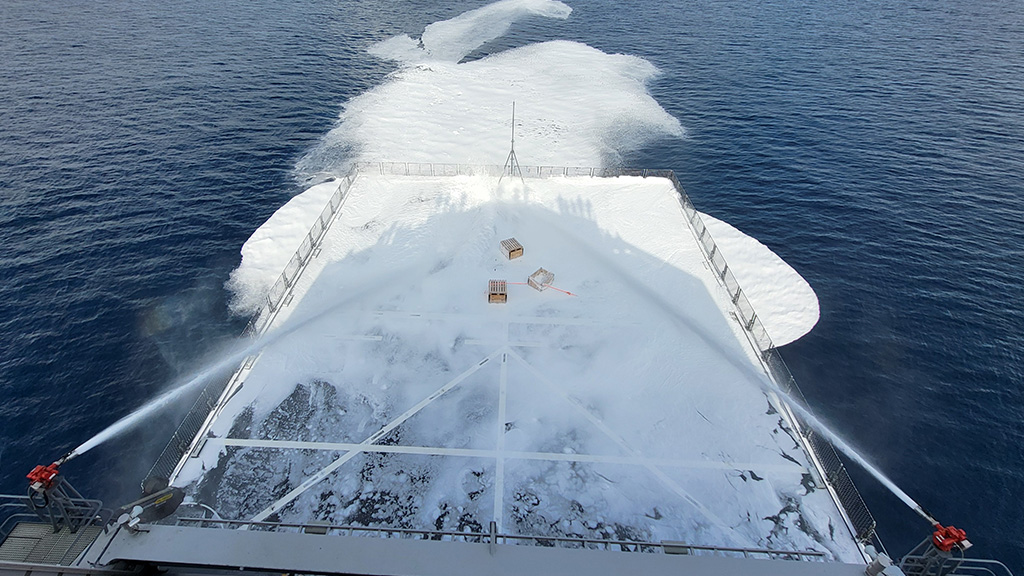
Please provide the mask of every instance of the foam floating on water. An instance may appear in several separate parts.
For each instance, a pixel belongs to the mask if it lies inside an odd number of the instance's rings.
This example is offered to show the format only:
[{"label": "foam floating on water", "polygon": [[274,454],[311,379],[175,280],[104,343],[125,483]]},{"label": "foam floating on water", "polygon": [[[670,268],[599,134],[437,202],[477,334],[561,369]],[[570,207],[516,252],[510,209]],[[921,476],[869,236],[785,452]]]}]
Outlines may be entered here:
[{"label": "foam floating on water", "polygon": [[426,27],[419,41],[407,35],[399,35],[374,45],[370,51],[373,55],[407,64],[425,61],[438,61],[459,62],[474,50],[488,42],[503,36],[514,22],[533,16],[566,19],[573,12],[569,6],[556,0],[503,0],[461,14],[451,19],[433,23]]},{"label": "foam floating on water", "polygon": [[725,258],[729,266],[775,345],[780,346],[793,342],[808,333],[816,324],[820,315],[818,299],[812,288],[802,276],[773,251],[756,239],[745,234],[726,222],[702,213],[701,217]]}]

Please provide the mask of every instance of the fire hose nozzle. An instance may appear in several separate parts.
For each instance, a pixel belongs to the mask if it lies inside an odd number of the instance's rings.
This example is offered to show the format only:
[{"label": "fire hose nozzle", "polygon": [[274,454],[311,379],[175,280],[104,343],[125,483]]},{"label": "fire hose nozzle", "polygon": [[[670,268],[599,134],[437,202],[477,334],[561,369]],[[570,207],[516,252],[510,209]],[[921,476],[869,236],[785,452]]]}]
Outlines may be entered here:
[{"label": "fire hose nozzle", "polygon": [[923,506],[917,505],[916,511],[926,519],[935,527],[939,527],[940,525],[939,521],[935,519],[934,515],[933,515],[927,510]]}]

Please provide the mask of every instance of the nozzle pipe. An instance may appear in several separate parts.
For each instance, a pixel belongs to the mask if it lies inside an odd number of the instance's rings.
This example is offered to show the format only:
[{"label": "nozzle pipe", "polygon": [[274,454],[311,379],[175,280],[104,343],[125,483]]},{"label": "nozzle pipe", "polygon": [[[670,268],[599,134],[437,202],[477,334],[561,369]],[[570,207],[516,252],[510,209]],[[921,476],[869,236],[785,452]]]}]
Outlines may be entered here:
[{"label": "nozzle pipe", "polygon": [[917,505],[914,510],[931,524],[936,527],[940,525],[933,515],[932,515],[920,505]]},{"label": "nozzle pipe", "polygon": [[78,455],[78,453],[74,450],[67,453],[54,462],[54,466],[60,466]]}]

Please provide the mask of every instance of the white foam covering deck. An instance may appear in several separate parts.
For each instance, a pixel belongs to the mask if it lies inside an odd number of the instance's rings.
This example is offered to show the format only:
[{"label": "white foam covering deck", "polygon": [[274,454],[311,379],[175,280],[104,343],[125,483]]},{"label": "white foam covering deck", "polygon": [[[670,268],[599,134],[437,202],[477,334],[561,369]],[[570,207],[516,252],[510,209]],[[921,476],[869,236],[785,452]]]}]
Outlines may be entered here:
[{"label": "white foam covering deck", "polygon": [[[679,540],[690,544],[823,551],[836,561],[860,562],[857,544],[828,492],[816,486],[808,458],[777,403],[767,398],[750,375],[764,372],[740,325],[731,317],[729,296],[711,273],[683,215],[673,185],[664,178],[556,178],[522,181],[489,177],[410,177],[361,174],[354,182],[336,220],[265,337],[269,343],[219,413],[197,458],[189,458],[174,482],[227,518],[485,531],[492,520],[504,533],[654,541]],[[524,283],[541,266],[555,274],[554,290],[535,291]],[[487,289],[490,279],[508,280],[508,303],[488,304]],[[502,254],[499,241],[512,236],[525,246],[525,256],[509,261]]]}]

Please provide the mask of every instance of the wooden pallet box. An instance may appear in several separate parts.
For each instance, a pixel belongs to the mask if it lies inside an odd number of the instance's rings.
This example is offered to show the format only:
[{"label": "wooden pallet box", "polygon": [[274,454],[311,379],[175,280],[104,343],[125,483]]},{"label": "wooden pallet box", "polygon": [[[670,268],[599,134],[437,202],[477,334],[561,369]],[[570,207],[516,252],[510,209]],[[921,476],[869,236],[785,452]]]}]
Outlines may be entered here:
[{"label": "wooden pallet box", "polygon": [[501,245],[502,253],[510,260],[518,258],[522,256],[524,252],[523,246],[514,238],[510,238],[501,241]]},{"label": "wooden pallet box", "polygon": [[490,280],[488,287],[488,303],[503,303],[507,302],[507,282],[504,280]]}]

